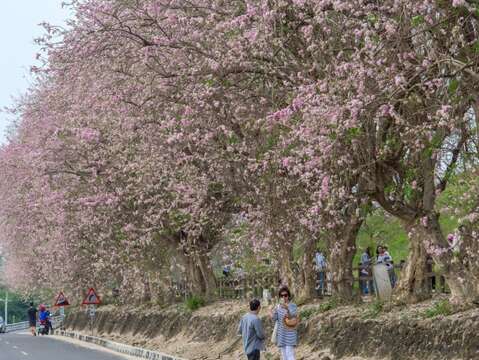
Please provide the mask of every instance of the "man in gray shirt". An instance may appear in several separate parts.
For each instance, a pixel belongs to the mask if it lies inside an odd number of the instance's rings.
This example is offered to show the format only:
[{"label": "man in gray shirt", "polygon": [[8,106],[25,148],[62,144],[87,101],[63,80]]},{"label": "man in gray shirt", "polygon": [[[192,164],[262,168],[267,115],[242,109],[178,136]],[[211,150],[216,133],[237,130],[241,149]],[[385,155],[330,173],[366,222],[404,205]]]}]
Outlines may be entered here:
[{"label": "man in gray shirt", "polygon": [[242,317],[239,325],[238,332],[242,337],[244,350],[248,360],[260,360],[260,351],[264,349],[264,343],[265,335],[263,329],[262,323],[258,316],[261,307],[259,300],[253,299],[250,303],[250,312],[246,314]]}]

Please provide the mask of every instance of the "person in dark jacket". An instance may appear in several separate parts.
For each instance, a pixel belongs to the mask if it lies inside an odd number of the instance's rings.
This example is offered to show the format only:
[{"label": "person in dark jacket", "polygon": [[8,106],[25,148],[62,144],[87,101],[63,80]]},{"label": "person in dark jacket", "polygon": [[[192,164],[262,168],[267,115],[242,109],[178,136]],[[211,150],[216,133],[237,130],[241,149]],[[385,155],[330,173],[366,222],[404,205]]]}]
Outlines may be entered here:
[{"label": "person in dark jacket", "polygon": [[32,301],[29,308],[27,311],[29,323],[31,330],[33,336],[36,336],[36,328],[37,314],[37,310],[33,303]]}]

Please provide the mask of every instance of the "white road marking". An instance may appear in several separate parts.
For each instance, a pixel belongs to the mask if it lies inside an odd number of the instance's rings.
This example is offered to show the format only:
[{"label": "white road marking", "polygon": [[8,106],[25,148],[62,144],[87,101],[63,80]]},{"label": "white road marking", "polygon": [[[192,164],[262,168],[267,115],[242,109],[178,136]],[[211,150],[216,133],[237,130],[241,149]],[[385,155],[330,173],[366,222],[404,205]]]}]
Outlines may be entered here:
[{"label": "white road marking", "polygon": [[8,345],[11,344],[7,341],[4,342]]},{"label": "white road marking", "polygon": [[18,347],[14,345],[13,347],[14,349],[18,349]]},{"label": "white road marking", "polygon": [[23,351],[20,352],[25,356],[29,356],[27,355],[29,354]]},{"label": "white road marking", "polygon": [[24,331],[22,332],[16,332],[17,335],[28,335],[32,336],[32,333],[28,331]]}]

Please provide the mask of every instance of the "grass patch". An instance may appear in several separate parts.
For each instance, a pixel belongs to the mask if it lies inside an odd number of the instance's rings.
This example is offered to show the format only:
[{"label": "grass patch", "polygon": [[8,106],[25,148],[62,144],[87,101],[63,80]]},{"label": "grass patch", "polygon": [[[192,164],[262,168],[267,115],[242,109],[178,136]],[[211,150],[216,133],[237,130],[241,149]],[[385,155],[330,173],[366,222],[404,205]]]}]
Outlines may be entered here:
[{"label": "grass patch", "polygon": [[330,310],[332,310],[338,307],[339,303],[337,299],[334,297],[333,297],[328,300],[329,301],[324,302],[319,305],[319,312],[326,312]]},{"label": "grass patch", "polygon": [[315,314],[318,313],[319,309],[317,308],[308,308],[310,309],[305,309],[301,311],[300,312],[300,316],[301,320],[307,320]]},{"label": "grass patch", "polygon": [[319,313],[328,312],[326,311],[332,310],[338,307],[339,303],[336,298],[333,297],[329,299],[329,300],[322,303],[319,306],[306,309],[300,311],[300,317],[302,320],[306,320],[310,318],[314,315]]},{"label": "grass patch", "polygon": [[205,305],[205,300],[199,296],[195,295],[192,295],[186,299],[184,304],[186,309],[190,311],[194,311]]},{"label": "grass patch", "polygon": [[453,310],[451,305],[448,300],[442,300],[437,302],[429,308],[425,310],[424,314],[424,317],[429,318],[433,318],[439,316],[447,316],[452,314]]},{"label": "grass patch", "polygon": [[378,299],[376,300],[370,304],[368,306],[363,316],[364,319],[369,319],[377,317],[380,314],[384,311],[384,302]]},{"label": "grass patch", "polygon": [[265,359],[267,360],[271,360],[275,359],[274,355],[267,351],[265,352],[264,353]]}]

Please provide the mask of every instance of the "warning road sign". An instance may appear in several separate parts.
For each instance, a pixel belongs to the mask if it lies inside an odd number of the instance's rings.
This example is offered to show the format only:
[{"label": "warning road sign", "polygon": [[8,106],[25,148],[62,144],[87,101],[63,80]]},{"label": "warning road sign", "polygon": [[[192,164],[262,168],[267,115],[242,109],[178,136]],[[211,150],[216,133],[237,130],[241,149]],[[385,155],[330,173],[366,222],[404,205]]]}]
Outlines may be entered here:
[{"label": "warning road sign", "polygon": [[70,305],[67,299],[63,293],[64,292],[60,292],[57,297],[55,301],[55,302],[54,306],[61,307]]},{"label": "warning road sign", "polygon": [[82,303],[82,305],[98,305],[101,303],[100,299],[93,288],[90,288],[85,298]]}]

